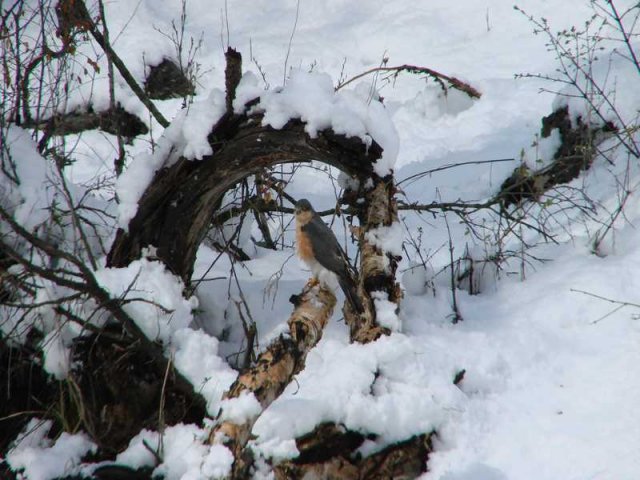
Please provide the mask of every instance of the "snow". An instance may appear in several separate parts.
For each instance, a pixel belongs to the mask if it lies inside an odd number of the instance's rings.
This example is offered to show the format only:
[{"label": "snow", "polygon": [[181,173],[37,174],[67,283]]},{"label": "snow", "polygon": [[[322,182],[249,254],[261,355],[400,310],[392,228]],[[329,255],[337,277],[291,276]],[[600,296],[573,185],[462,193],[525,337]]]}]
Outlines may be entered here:
[{"label": "snow", "polygon": [[[472,218],[484,237],[478,239],[458,217],[400,212],[400,222],[368,232],[367,240],[390,254],[404,256],[398,269],[405,295],[398,310],[381,291],[373,294],[378,320],[393,333],[368,345],[349,344],[349,332],[337,307],[320,343],[308,354],[304,370],[256,420],[251,443],[266,479],[270,462],[297,456],[295,439],[326,421],[372,436],[360,450],[366,455],[414,435],[438,431],[423,480],[636,479],[640,470],[640,384],[632,366],[640,364],[640,325],[637,311],[640,205],[640,166],[608,141],[600,147],[615,164],[599,156],[590,170],[528,210],[530,218],[541,218],[558,243],[547,243],[535,232],[522,232],[530,247],[519,257],[521,244],[496,227],[497,216],[480,212]],[[384,147],[375,171],[382,177],[393,170],[403,202],[483,201],[495,194],[503,180],[522,163],[533,169],[550,163],[560,140],[557,132],[541,140],[540,119],[558,106],[569,104],[572,115],[594,120],[570,86],[559,96],[539,92],[552,86],[537,78],[514,79],[516,73],[557,75],[557,60],[528,21],[507,2],[453,2],[423,5],[405,0],[393,1],[303,3],[289,52],[288,45],[295,16],[296,2],[258,0],[253,3],[189,0],[186,34],[196,38],[204,31],[204,47],[197,59],[203,66],[194,102],[183,108],[180,99],[155,102],[172,124],[162,131],[118,75],[115,94],[126,110],[140,115],[153,131],[126,148],[134,157],[116,183],[118,218],[108,226],[126,228],[155,172],[182,157],[196,162],[213,153],[205,137],[224,111],[224,58],[218,30],[220,11],[229,11],[229,43],[244,54],[244,73],[232,108],[239,114],[258,96],[254,109],[264,113],[263,124],[278,128],[299,117],[311,137],[327,128]],[[163,342],[165,354],[206,399],[208,415],[240,422],[257,416],[261,406],[252,394],[222,401],[223,394],[235,379],[246,348],[242,322],[256,321],[259,350],[286,330],[290,295],[299,292],[311,274],[294,258],[290,217],[274,215],[267,220],[281,251],[270,251],[252,243],[262,236],[254,222],[243,225],[240,245],[252,258],[232,268],[228,257],[202,245],[193,277],[207,276],[190,299],[183,298],[183,282],[147,256],[122,269],[98,268],[94,276],[113,298],[129,299],[124,308],[150,339]],[[143,430],[115,460],[133,467],[152,466],[169,480],[225,476],[232,464],[231,452],[221,445],[208,446],[208,428],[178,424],[157,432]],[[141,83],[148,66],[178,55],[170,41],[154,29],[169,30],[181,7],[179,0],[128,2],[105,3],[114,47]],[[6,139],[22,178],[19,186],[2,179],[2,205],[9,205],[19,223],[32,230],[47,219],[51,192],[44,188],[50,171],[28,132],[11,124]],[[32,420],[24,430],[29,432],[6,457],[10,465],[31,479],[50,479],[73,470],[94,447],[84,434],[45,438],[52,423]],[[606,41],[591,73],[613,97],[619,118],[607,109],[607,118],[637,125],[640,92],[636,70]],[[309,198],[317,211],[335,206],[335,191],[354,182],[315,162],[291,175],[292,167],[279,168],[291,196]],[[58,380],[69,371],[69,345],[81,329],[59,322],[52,309],[42,308],[30,319],[41,331],[44,368]],[[115,150],[112,136],[89,132],[72,137],[78,159],[69,178],[77,186],[111,169]],[[483,94],[479,100],[450,89],[446,93],[432,80],[414,76],[371,74],[336,91],[339,81],[384,64],[424,65],[472,84]],[[548,18],[552,31],[582,24],[592,13],[588,2],[544,2],[525,0],[517,2],[527,13]],[[70,98],[55,108],[71,110],[90,102],[96,111],[108,107],[106,74],[73,86]],[[458,288],[455,295],[462,321],[452,326],[450,243],[462,267],[474,261],[477,295]],[[352,258],[356,258],[345,217],[325,217]],[[624,210],[594,255],[595,234],[604,232],[625,191],[631,192]],[[581,190],[590,197],[569,211],[559,198]],[[42,302],[62,294],[47,284],[35,299]],[[459,163],[495,159],[506,161],[439,169]],[[23,325],[2,319],[2,335]],[[160,466],[142,442],[162,451]],[[80,46],[80,55],[95,58],[95,50]],[[589,294],[632,304],[624,307]],[[434,173],[401,182],[428,169]],[[619,0],[621,11],[635,2]],[[455,386],[452,380],[464,370],[463,379]],[[509,251],[517,255],[493,263]],[[230,221],[222,235],[236,229]],[[96,58],[106,73],[105,58]]]},{"label": "snow", "polygon": [[144,429],[140,433],[131,439],[127,448],[116,456],[115,463],[128,466],[132,468],[137,469],[147,466],[152,466],[156,463],[156,458],[146,445],[153,447],[159,445],[160,433]]},{"label": "snow", "polygon": [[[330,75],[311,72],[294,71],[284,88],[262,92],[257,109],[264,113],[262,124],[281,130],[291,119],[301,119],[305,124],[305,131],[314,139],[321,130],[331,129],[336,133],[351,137],[359,137],[365,145],[370,145],[373,138],[383,149],[383,155],[375,164],[375,170],[381,177],[389,174],[395,164],[399,142],[395,128],[384,106],[377,99],[367,98],[366,90],[335,92]],[[119,197],[119,226],[126,230],[129,222],[136,215],[138,202],[157,170],[171,165],[180,157],[199,160],[213,152],[207,140],[207,136],[216,122],[224,113],[224,93],[214,88],[206,101],[197,101],[178,113],[159,140],[154,153],[140,153],[117,182],[117,193]],[[255,75],[245,74],[241,80],[237,97],[234,101],[234,111],[240,112],[245,102],[253,99],[260,93]]]},{"label": "snow", "polygon": [[66,378],[70,368],[70,359],[71,353],[68,347],[64,344],[61,329],[55,329],[48,333],[42,341],[42,347],[44,359],[43,367],[45,371],[52,375],[58,380]]},{"label": "snow", "polygon": [[116,190],[119,200],[119,226],[127,231],[129,221],[136,215],[138,202],[157,171],[174,163],[181,157],[191,160],[200,160],[204,157],[213,153],[207,137],[213,126],[225,112],[225,100],[224,93],[218,89],[213,89],[205,100],[195,101],[186,108],[179,111],[158,140],[153,153],[146,152],[138,154],[121,176],[117,179]]},{"label": "snow", "polygon": [[377,434],[382,445],[438,428],[445,418],[447,411],[462,408],[464,395],[451,381],[457,367],[457,359],[434,341],[428,342],[423,338],[413,340],[401,334],[395,334],[366,345],[350,344],[343,341],[324,340],[308,355],[305,369],[285,391],[257,421],[254,428],[256,450],[266,456],[273,455],[277,446],[290,445],[295,438],[309,432],[319,423],[329,421],[337,422],[352,430]]},{"label": "snow", "polygon": [[192,310],[197,307],[197,298],[185,299],[182,295],[184,285],[180,279],[166,270],[165,266],[162,262],[141,258],[122,268],[104,268],[97,270],[94,274],[97,281],[109,293],[112,298],[121,298],[129,300],[124,306],[124,310],[133,318],[137,325],[148,338],[169,343],[172,333],[189,326],[192,320]]},{"label": "snow", "polygon": [[289,120],[298,118],[305,123],[305,131],[314,139],[321,130],[329,129],[349,137],[358,137],[368,146],[373,138],[383,149],[383,156],[375,163],[375,170],[381,177],[389,174],[395,163],[398,151],[398,140],[396,131],[385,107],[377,98],[372,98],[368,88],[359,88],[352,91],[348,90],[335,92],[331,77],[327,74],[311,73],[296,70],[292,72],[285,87],[280,90],[267,91],[261,98],[259,108],[264,111],[263,124],[280,130]]},{"label": "snow", "polygon": [[[553,104],[554,110],[565,106],[569,106],[569,111],[573,120],[580,116],[585,121],[598,125],[602,124],[603,120],[595,116],[588,108],[589,104],[580,95],[585,91],[593,103],[597,105],[603,105],[602,109],[606,120],[611,121],[620,127],[620,123],[630,124],[637,119],[638,113],[637,105],[640,100],[640,94],[635,87],[634,82],[637,77],[637,69],[623,56],[628,54],[619,49],[615,51],[596,58],[592,65],[581,65],[582,70],[575,74],[575,84],[568,85],[561,89]],[[616,91],[625,91],[625,96],[621,99],[615,95],[609,95],[612,104],[604,104],[603,94],[608,94]],[[591,76],[599,89],[589,88],[586,76]],[[633,48],[637,51],[640,44],[632,42]]]},{"label": "snow", "polygon": [[163,433],[144,430],[130,441],[128,448],[116,456],[115,463],[136,469],[143,466],[156,466],[156,458],[149,449],[159,454],[163,461],[153,471],[152,476],[162,476],[168,480],[191,480],[223,478],[230,470],[233,460],[231,452],[222,445],[207,445],[208,434],[206,430],[193,425],[178,424],[166,428]]},{"label": "snow", "polygon": [[402,226],[399,222],[395,222],[389,226],[385,226],[377,227],[366,232],[365,237],[368,242],[376,246],[382,251],[398,256],[402,254],[402,247],[404,234]]},{"label": "snow", "polygon": [[402,275],[402,284],[406,292],[410,295],[421,295],[426,294],[428,278],[433,277],[434,273],[428,266],[421,264],[416,264],[414,265],[410,265]]},{"label": "snow", "polygon": [[241,114],[246,110],[246,104],[255,99],[260,97],[263,92],[264,94],[264,89],[260,87],[258,77],[252,72],[245,72],[242,77],[235,93],[235,97],[233,103],[234,113]]},{"label": "snow", "polygon": [[[6,144],[2,148],[6,148],[6,158],[15,165],[15,174],[20,180],[18,185],[11,181],[4,170],[0,175],[2,182],[0,186],[0,204],[12,212],[17,223],[30,231],[44,222],[49,218],[48,207],[50,198],[47,192],[42,191],[49,169],[47,162],[37,151],[36,145],[29,132],[13,125],[9,125],[5,137]],[[12,170],[7,166],[7,171]]]},{"label": "snow", "polygon": [[258,416],[262,410],[260,403],[252,392],[243,391],[238,397],[226,399],[221,402],[221,410],[220,421],[230,421],[236,424],[242,424]]},{"label": "snow", "polygon": [[201,393],[207,401],[207,407],[210,415],[215,416],[220,408],[222,396],[235,380],[237,373],[219,355],[219,341],[215,338],[200,330],[193,330],[189,328],[184,328],[175,332],[172,338],[172,344],[174,351],[173,360],[176,367],[194,386],[195,390]]},{"label": "snow", "polygon": [[198,300],[195,295],[188,299],[183,298],[184,285],[178,277],[168,272],[162,262],[150,260],[144,257],[123,268],[104,268],[96,271],[95,276],[98,282],[114,298],[125,300],[124,309],[148,338],[161,341],[165,346],[165,354],[173,358],[174,365],[193,385],[195,390],[205,397],[210,415],[215,416],[218,412],[223,394],[236,378],[237,374],[219,355],[219,341],[202,331],[190,329],[193,319],[193,312],[198,306]]},{"label": "snow", "polygon": [[382,327],[386,327],[392,331],[401,331],[401,323],[396,311],[399,307],[393,302],[389,301],[387,293],[385,292],[374,291],[371,295],[372,299],[373,299],[376,312],[376,320]]},{"label": "snow", "polygon": [[87,454],[95,451],[97,447],[85,433],[71,434],[64,432],[53,442],[45,437],[54,423],[50,420],[44,421],[34,418],[27,425],[21,435],[7,454],[6,460],[11,469],[22,472],[22,478],[33,480],[51,480],[64,475],[70,473],[75,466],[79,465],[81,459]]}]

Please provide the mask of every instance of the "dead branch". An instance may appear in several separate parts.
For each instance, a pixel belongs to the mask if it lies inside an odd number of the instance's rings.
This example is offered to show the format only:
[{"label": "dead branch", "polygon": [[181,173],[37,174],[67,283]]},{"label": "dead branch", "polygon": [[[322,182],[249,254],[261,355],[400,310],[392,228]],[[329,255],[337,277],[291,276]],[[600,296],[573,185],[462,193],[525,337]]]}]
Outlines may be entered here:
[{"label": "dead branch", "polygon": [[226,102],[226,109],[228,113],[232,113],[233,109],[233,101],[235,97],[236,90],[240,82],[242,74],[242,58],[239,52],[229,46],[225,54],[226,65],[225,72]]},{"label": "dead branch", "polygon": [[[294,480],[308,478],[328,478],[338,480],[410,479],[417,477],[426,470],[426,460],[433,449],[432,442],[433,433],[418,435],[408,440],[391,445],[377,453],[364,458],[351,454],[364,440],[363,435],[352,432],[344,432],[344,428],[323,425],[315,429],[313,439],[322,439],[321,443],[312,442],[312,450],[304,438],[296,441],[300,456],[294,460],[281,463],[275,467],[275,480]],[[326,445],[328,450],[321,449]],[[351,434],[351,440],[346,434]],[[331,455],[334,451],[338,454]]]},{"label": "dead branch", "polygon": [[[122,301],[111,297],[109,293],[100,286],[90,268],[86,266],[82,260],[33,234],[15,222],[13,218],[7,211],[0,207],[0,216],[14,232],[30,244],[52,258],[58,258],[66,260],[77,269],[78,280],[70,280],[68,275],[61,275],[52,270],[37,265],[31,260],[26,258],[6,242],[0,238],[0,249],[12,260],[24,266],[29,272],[51,281],[56,284],[86,295],[94,299],[100,307],[107,311],[139,344],[140,350],[149,357],[165,371],[168,361],[162,351],[162,346],[146,337],[146,336],[131,317],[122,309]],[[204,411],[205,402],[201,395],[194,391],[193,387],[179,372],[174,371],[176,388],[189,398]]]},{"label": "dead branch", "polygon": [[470,97],[475,98],[480,98],[481,94],[477,89],[455,77],[448,76],[430,68],[405,64],[405,65],[390,67],[384,66],[372,68],[353,77],[340,84],[336,87],[336,91],[357,80],[373,73],[382,72],[390,73],[395,77],[404,72],[419,75],[425,75],[434,79],[443,89],[446,94],[446,87],[444,82],[448,83],[450,87],[465,93]]}]

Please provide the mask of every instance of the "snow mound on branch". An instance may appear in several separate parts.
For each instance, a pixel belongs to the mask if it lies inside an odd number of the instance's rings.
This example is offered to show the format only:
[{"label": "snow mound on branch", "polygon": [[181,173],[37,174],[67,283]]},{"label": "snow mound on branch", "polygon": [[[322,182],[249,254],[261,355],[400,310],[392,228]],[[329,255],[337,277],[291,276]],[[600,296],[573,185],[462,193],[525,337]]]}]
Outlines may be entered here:
[{"label": "snow mound on branch", "polygon": [[119,218],[119,226],[126,230],[129,222],[137,213],[138,203],[144,192],[151,182],[156,172],[162,168],[170,166],[182,157],[191,160],[201,160],[206,156],[213,153],[207,137],[215,124],[225,112],[225,100],[224,93],[218,89],[213,89],[206,100],[195,102],[184,109],[180,110],[170,124],[164,131],[152,153],[142,153],[137,156],[119,178],[116,184],[116,189],[120,202],[118,206]]},{"label": "snow mound on branch", "polygon": [[254,448],[264,457],[295,455],[295,438],[309,432],[322,422],[334,422],[354,431],[379,435],[375,445],[367,448],[376,449],[436,429],[449,418],[451,410],[459,409],[464,403],[464,395],[452,382],[457,366],[454,356],[434,344],[414,340],[402,334],[394,334],[365,345],[344,343],[334,340],[324,340],[308,355],[305,368],[279,398],[258,419],[253,429],[256,438]]},{"label": "snow mound on branch", "polygon": [[[291,119],[299,119],[305,123],[305,131],[314,139],[321,130],[329,129],[348,137],[359,137],[367,147],[375,140],[383,149],[382,157],[374,164],[375,172],[381,176],[388,175],[392,170],[399,151],[399,138],[390,116],[382,103],[371,95],[369,89],[362,86],[353,90],[335,92],[330,75],[325,74],[294,71],[285,87],[265,92],[258,87],[258,79],[254,74],[248,73],[244,75],[238,87],[233,105],[234,113],[242,113],[245,103],[260,96],[260,102],[257,108],[264,112],[263,124],[281,130]],[[207,138],[213,127],[225,112],[225,96],[222,91],[214,89],[207,100],[193,103],[187,109],[181,110],[164,132],[153,153],[139,154],[118,180],[116,189],[119,199],[119,226],[125,230],[137,211],[138,203],[157,170],[171,165],[180,157],[199,160],[213,152]]]},{"label": "snow mound on branch", "polygon": [[155,464],[155,459],[149,450],[157,451],[161,448],[163,453],[162,462],[153,472],[153,477],[161,476],[166,480],[194,480],[214,478],[224,478],[230,471],[233,461],[233,456],[227,448],[221,445],[208,445],[208,431],[195,425],[189,424],[178,424],[173,426],[166,428],[163,434],[146,430],[142,431],[130,441],[128,448],[117,456],[116,462],[136,469],[146,466],[151,466]]},{"label": "snow mound on branch", "polygon": [[278,129],[283,128],[288,121],[298,118],[305,123],[305,131],[314,139],[321,130],[330,129],[336,133],[351,137],[358,137],[367,145],[371,144],[372,140],[376,141],[383,149],[382,157],[374,166],[376,173],[381,176],[389,175],[394,165],[399,149],[398,136],[390,116],[382,103],[372,97],[367,87],[335,92],[331,77],[327,74],[312,72],[294,71],[284,88],[267,92],[262,96],[259,108],[264,110],[263,124]]},{"label": "snow mound on branch", "polygon": [[366,240],[377,247],[384,252],[399,256],[402,255],[402,247],[404,239],[404,234],[402,226],[399,222],[395,222],[388,226],[382,226],[369,230],[365,235]]},{"label": "snow mound on branch", "polygon": [[195,390],[201,393],[206,400],[209,414],[213,416],[217,415],[223,395],[235,380],[237,376],[237,372],[231,368],[227,362],[219,356],[219,340],[202,331],[187,328],[176,331],[172,338],[172,346],[174,350],[174,362],[176,367],[192,384]]},{"label": "snow mound on branch", "polygon": [[184,285],[180,278],[168,271],[163,263],[142,258],[123,268],[105,268],[94,272],[99,284],[109,292],[111,297],[120,299],[124,301],[123,309],[149,339],[162,342],[166,346],[165,355],[172,356],[176,367],[192,384],[197,392],[201,393],[207,402],[208,413],[215,416],[219,409],[223,394],[235,380],[237,373],[219,355],[219,341],[202,331],[194,330],[189,327],[193,319],[193,311],[198,305],[197,297],[183,298]]},{"label": "snow mound on branch", "polygon": [[[593,61],[588,68],[584,67],[575,73],[574,84],[570,84],[561,89],[554,100],[552,108],[555,111],[567,105],[574,124],[579,116],[585,122],[597,125],[602,125],[605,119],[614,123],[620,129],[622,121],[629,126],[637,122],[638,110],[640,103],[640,91],[637,87],[638,72],[637,66],[617,50]],[[592,92],[592,82],[607,94],[607,102],[598,91]],[[600,118],[594,111],[595,105],[605,118]],[[636,42],[635,46],[636,51],[640,45]],[[618,92],[624,92],[623,96]]]},{"label": "snow mound on branch", "polygon": [[188,327],[192,320],[192,310],[197,307],[197,300],[195,296],[188,300],[182,296],[184,285],[180,279],[168,271],[162,262],[142,258],[134,261],[124,268],[104,268],[96,271],[95,276],[99,284],[109,292],[112,298],[120,298],[128,301],[122,307],[132,318],[138,326],[149,339],[169,343],[173,333],[180,329]]}]

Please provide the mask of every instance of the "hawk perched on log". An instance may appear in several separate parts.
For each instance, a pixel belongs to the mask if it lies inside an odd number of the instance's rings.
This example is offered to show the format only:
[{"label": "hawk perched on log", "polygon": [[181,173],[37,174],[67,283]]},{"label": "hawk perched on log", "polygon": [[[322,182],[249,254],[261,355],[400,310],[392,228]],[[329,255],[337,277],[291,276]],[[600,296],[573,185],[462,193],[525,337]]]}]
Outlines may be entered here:
[{"label": "hawk perched on log", "polygon": [[331,284],[336,279],[343,291],[347,300],[355,311],[359,312],[363,310],[356,291],[356,274],[347,257],[332,231],[315,211],[308,200],[300,199],[296,204],[295,210],[296,220],[296,240],[298,256],[309,266],[315,278],[322,282]]}]

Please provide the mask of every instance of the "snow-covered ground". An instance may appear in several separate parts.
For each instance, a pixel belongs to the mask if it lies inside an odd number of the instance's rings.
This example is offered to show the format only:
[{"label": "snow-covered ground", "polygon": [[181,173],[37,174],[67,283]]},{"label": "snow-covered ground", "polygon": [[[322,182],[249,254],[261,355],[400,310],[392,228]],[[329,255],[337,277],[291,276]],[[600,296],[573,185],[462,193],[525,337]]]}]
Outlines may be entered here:
[{"label": "snow-covered ground", "polygon": [[[536,232],[524,232],[530,245],[525,265],[517,257],[502,265],[499,274],[487,268],[477,295],[457,290],[457,303],[463,321],[452,325],[452,298],[446,268],[450,261],[449,232],[456,259],[469,250],[475,258],[496,253],[498,245],[473,238],[458,218],[400,212],[407,243],[400,270],[405,291],[397,333],[368,345],[351,344],[339,308],[296,381],[262,414],[254,428],[254,450],[269,459],[295,456],[295,439],[323,421],[341,422],[351,429],[380,435],[362,447],[365,453],[423,432],[438,431],[424,480],[634,480],[640,477],[640,375],[640,325],[637,305],[623,306],[605,299],[639,305],[640,277],[640,202],[634,189],[640,181],[640,167],[619,151],[615,166],[598,156],[592,169],[570,184],[586,191],[596,206],[595,213],[557,212],[547,226],[557,241],[545,243]],[[345,103],[361,114],[355,97],[377,88],[399,138],[395,172],[402,202],[481,201],[491,197],[523,158],[532,166],[548,163],[558,143],[557,135],[539,141],[540,121],[561,100],[539,89],[552,87],[540,79],[514,79],[518,73],[554,74],[559,63],[525,17],[510,2],[463,0],[444,2],[328,0],[324,2],[187,0],[187,35],[204,41],[196,59],[202,69],[192,114],[200,121],[189,124],[179,100],[157,102],[164,115],[176,120],[166,138],[184,145],[184,154],[195,159],[208,153],[201,140],[221,112],[225,45],[229,44],[244,54],[244,69],[253,72],[252,88],[277,88],[288,78],[293,103],[306,94],[320,103],[334,98],[325,86],[382,64],[424,66],[468,82],[483,94],[476,101],[455,90],[445,97],[434,81],[404,75],[389,83],[381,75],[364,77],[360,85],[350,85]],[[130,315],[166,321],[163,329],[141,323],[146,332],[170,342],[176,365],[206,395],[211,416],[217,413],[223,391],[235,378],[225,359],[237,351],[243,335],[235,299],[239,294],[228,260],[212,249],[201,247],[194,275],[220,279],[201,283],[193,299],[180,299],[181,285],[152,260],[142,259],[123,270],[100,269],[96,277],[117,296],[136,280],[145,294],[177,312],[168,320],[148,303],[130,304]],[[302,288],[310,273],[293,254],[291,225],[286,225],[282,252],[255,247],[250,236],[261,237],[256,226],[240,232],[241,245],[252,258],[234,271],[257,325],[261,347],[284,330],[291,307],[287,299]],[[180,0],[113,0],[104,5],[114,47],[139,81],[144,79],[145,66],[175,55],[174,46],[156,30],[168,31],[181,12]],[[165,463],[157,470],[169,479],[199,478],[224,472],[230,461],[225,449],[206,445],[207,434],[194,426],[179,425],[165,430]],[[94,447],[86,437],[45,440],[47,425],[35,429],[7,459],[14,468],[26,468],[27,478],[45,480],[60,474],[60,455],[66,455],[68,467]],[[68,177],[78,184],[110,168],[118,146],[110,134],[93,132],[78,137],[78,160]],[[132,170],[119,181],[122,225],[135,213],[135,204],[150,177],[149,162],[160,161],[164,146],[151,155],[147,137],[134,142]],[[554,32],[583,23],[593,13],[587,0],[566,2],[523,0],[515,3],[529,14],[547,18]],[[300,168],[286,190],[296,198],[308,197],[318,210],[334,206],[338,181],[331,182],[320,166]],[[637,72],[617,68],[615,55],[607,70],[621,113],[632,119],[640,106]],[[596,255],[591,251],[595,235],[619,203],[619,179],[626,175],[632,192],[623,211]],[[92,86],[84,85],[72,94],[67,110],[90,100],[98,109],[108,106],[107,79],[101,74]],[[134,466],[149,465],[155,460],[141,444],[143,438],[153,445],[159,441],[157,432],[142,432],[118,460]],[[143,106],[121,81],[116,92],[125,108],[148,119]],[[381,124],[364,117],[340,125],[353,135],[364,136]],[[403,183],[411,175],[453,163],[508,159],[447,169]],[[347,237],[341,218],[332,225],[341,240]],[[192,321],[217,339],[184,327]],[[337,115],[313,109],[286,114]],[[456,387],[451,380],[464,369],[464,380]],[[408,240],[415,238],[427,267]],[[24,141],[15,141],[28,152],[34,149]],[[162,127],[151,124],[156,140]],[[51,371],[64,376],[64,364]],[[518,250],[513,238],[504,247]],[[619,2],[621,11],[635,2]],[[495,217],[479,217],[490,226]]]}]

